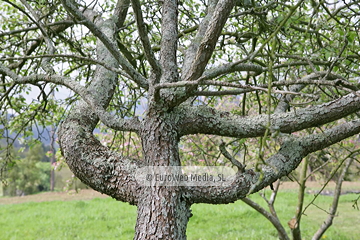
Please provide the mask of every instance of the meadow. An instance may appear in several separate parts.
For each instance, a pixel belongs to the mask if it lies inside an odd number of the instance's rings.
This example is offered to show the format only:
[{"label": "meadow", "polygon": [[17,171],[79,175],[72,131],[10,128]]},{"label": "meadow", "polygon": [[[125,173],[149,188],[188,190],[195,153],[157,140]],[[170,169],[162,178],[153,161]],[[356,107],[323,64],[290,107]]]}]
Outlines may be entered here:
[{"label": "meadow", "polygon": [[[78,239],[87,240],[104,239],[108,240],[117,239],[132,239],[134,235],[134,229],[136,218],[136,208],[126,203],[118,202],[110,198],[98,197],[89,200],[85,197],[81,200],[62,201],[64,200],[36,202],[36,194],[29,202],[20,203],[4,204],[5,198],[0,198],[0,240],[30,239],[69,240]],[[189,240],[212,239],[248,239],[261,240],[278,239],[276,230],[265,218],[241,201],[235,203],[224,205],[197,204],[192,206],[193,217],[189,220],[187,235]],[[341,197],[337,216],[332,226],[323,237],[323,239],[344,240],[352,240],[359,239],[360,233],[360,211],[353,208],[353,201],[358,196],[354,194],[348,194]],[[327,196],[319,196],[315,202],[316,206],[312,205],[308,208],[302,220],[301,224],[303,239],[311,239],[312,235],[326,218],[326,213],[322,210],[328,210],[333,197]],[[294,215],[296,209],[297,193],[293,190],[281,190],[279,194],[275,206],[285,228],[288,229],[287,223]],[[265,203],[259,194],[253,194],[250,198],[265,207]],[[313,195],[307,193],[305,203],[309,203],[313,199]],[[269,195],[270,191],[266,190],[265,194]],[[77,198],[81,198],[81,193]],[[39,194],[39,198],[43,195]]]}]

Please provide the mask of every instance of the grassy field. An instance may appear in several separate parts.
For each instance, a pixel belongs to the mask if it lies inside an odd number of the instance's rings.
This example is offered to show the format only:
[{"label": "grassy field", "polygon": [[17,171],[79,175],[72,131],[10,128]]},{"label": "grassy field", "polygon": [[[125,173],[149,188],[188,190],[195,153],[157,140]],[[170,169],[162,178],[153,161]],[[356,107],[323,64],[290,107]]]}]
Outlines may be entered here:
[{"label": "grassy field", "polygon": [[[133,239],[136,216],[136,207],[107,198],[97,193],[88,191],[75,195],[52,193],[35,195],[25,203],[20,203],[14,198],[0,198],[0,240],[15,239],[43,239],[60,240],[85,239],[89,240],[96,239]],[[215,205],[197,204],[192,206],[193,216],[190,220],[187,233],[188,239],[252,239],[256,240],[263,239],[277,239],[277,233],[270,223],[263,217],[239,200],[238,202],[232,204],[222,205]],[[359,239],[360,233],[360,211],[354,209],[352,205],[356,195],[351,194],[342,196],[337,216],[332,227],[326,233],[323,239],[332,239],[336,240],[347,239]],[[326,217],[326,213],[319,208],[327,210],[331,204],[332,198],[328,196],[319,196],[314,205],[309,207],[302,221],[303,239],[309,239]],[[296,192],[291,190],[282,190],[279,194],[277,201],[276,208],[284,226],[287,230],[287,223],[294,215],[297,196]],[[264,202],[257,193],[250,197],[255,201],[265,206]],[[310,202],[314,196],[306,194],[306,203]],[[59,201],[49,201],[53,198]],[[45,200],[45,202],[36,202]]]}]

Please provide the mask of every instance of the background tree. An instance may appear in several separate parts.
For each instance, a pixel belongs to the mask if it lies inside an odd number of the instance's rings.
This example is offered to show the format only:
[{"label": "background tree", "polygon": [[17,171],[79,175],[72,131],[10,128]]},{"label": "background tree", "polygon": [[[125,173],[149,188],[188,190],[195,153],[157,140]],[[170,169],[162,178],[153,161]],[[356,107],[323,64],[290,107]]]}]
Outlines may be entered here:
[{"label": "background tree", "polygon": [[[41,143],[39,143],[34,146],[21,154],[24,156],[19,156],[15,150],[16,149],[12,149],[12,154],[16,161],[13,167],[10,168],[4,175],[5,184],[3,187],[4,195],[15,196],[19,196],[26,195],[48,190],[50,189],[50,174],[51,166],[49,161],[41,161],[46,159],[46,157]],[[2,157],[2,159],[6,159],[6,157]]]},{"label": "background tree", "polygon": [[[343,1],[339,4],[320,1],[236,1],[230,0],[184,1],[168,0],[156,2],[133,0],[101,3],[66,0],[33,2],[24,0],[12,1],[5,0],[1,8],[6,14],[2,14],[1,51],[1,109],[3,126],[17,132],[27,133],[27,127],[34,122],[41,125],[61,122],[58,131],[59,144],[67,163],[76,176],[89,186],[116,199],[136,205],[138,209],[135,239],[186,239],[186,224],[191,216],[190,206],[195,203],[223,204],[233,202],[261,189],[294,170],[305,156],[312,152],[323,149],[360,132],[360,121],[356,114],[360,107],[360,93],[358,89],[358,21],[359,1]],[[143,166],[180,166],[179,140],[192,134],[208,134],[227,137],[219,147],[225,157],[238,165],[236,180],[229,187],[144,187],[134,180],[133,172]],[[131,158],[100,143],[92,133],[99,123],[103,126],[118,132],[131,132],[137,135],[142,147],[141,159]],[[259,147],[252,167],[237,163],[226,148],[232,145],[243,145],[246,138],[257,138]],[[67,98],[57,99],[51,95],[62,90],[61,85],[75,93]],[[213,107],[224,97],[237,104],[231,109]],[[38,97],[30,103],[26,100],[26,93],[31,91],[29,84],[40,90]],[[265,151],[270,143],[276,152]],[[10,111],[16,117],[7,119]],[[141,112],[142,103],[147,107]]]}]

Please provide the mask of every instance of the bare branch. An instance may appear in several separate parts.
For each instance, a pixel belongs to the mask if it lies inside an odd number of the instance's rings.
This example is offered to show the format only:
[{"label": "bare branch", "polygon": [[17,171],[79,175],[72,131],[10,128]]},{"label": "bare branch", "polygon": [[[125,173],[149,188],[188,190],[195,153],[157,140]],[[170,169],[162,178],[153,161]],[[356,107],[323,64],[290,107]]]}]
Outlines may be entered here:
[{"label": "bare branch", "polygon": [[348,158],[350,159],[347,159],[342,171],[336,183],[336,184],[333,201],[331,207],[330,206],[330,211],[327,218],[323,223],[316,233],[313,235],[312,240],[316,240],[320,239],[327,229],[331,226],[336,213],[341,193],[342,182],[344,181],[344,178],[350,167],[353,161],[353,158]]},{"label": "bare branch", "polygon": [[[261,91],[268,92],[268,89],[264,87],[255,86],[232,83],[216,81],[206,80],[208,81],[202,81],[202,79],[195,81],[182,81],[174,83],[167,83],[159,84],[155,86],[155,90],[159,90],[165,88],[170,88],[181,87],[192,86],[196,87],[200,85],[204,85],[219,86],[237,88],[246,89],[249,91],[243,91],[240,93],[255,91]],[[310,94],[305,94],[297,92],[290,91],[286,91],[274,89],[271,91],[274,93],[299,95],[308,97],[315,98],[315,96]]]},{"label": "bare branch", "polygon": [[[0,32],[0,37],[6,36],[10,36],[16,34],[24,32],[26,32],[39,29],[38,25],[33,27],[23,28],[21,29],[4,32]],[[65,21],[61,21],[52,23],[47,23],[43,25],[46,27],[51,27],[55,26],[62,25],[70,26],[74,24],[74,22],[70,20],[63,20]]]},{"label": "bare branch", "polygon": [[95,59],[90,58],[77,55],[67,54],[42,54],[44,55],[28,56],[20,57],[16,57],[0,58],[0,61],[22,60],[29,59],[44,58],[48,57],[57,58],[69,58],[81,60],[82,62],[86,62],[100,65],[109,70],[130,79],[132,78],[121,70],[117,68],[112,67],[105,63],[97,60]]},{"label": "bare branch", "polygon": [[145,25],[142,14],[141,10],[141,6],[139,0],[132,0],[132,6],[135,15],[140,38],[142,43],[145,54],[146,57],[155,74],[157,80],[158,79],[160,78],[161,70],[160,66],[158,62],[155,57],[154,53],[151,46],[150,41],[147,35],[146,25]]},{"label": "bare branch", "polygon": [[232,156],[230,154],[226,149],[225,143],[223,142],[222,142],[219,147],[219,148],[221,152],[233,165],[237,167],[240,172],[243,173],[245,170],[246,165],[243,166],[241,163]]},{"label": "bare branch", "polygon": [[225,24],[232,9],[234,4],[232,0],[220,0],[217,4],[212,15],[208,15],[212,17],[208,25],[203,37],[199,45],[196,50],[195,56],[191,59],[191,63],[189,69],[184,73],[183,80],[187,81],[191,81],[195,80],[201,76],[213,52],[219,36],[220,36],[222,28]]},{"label": "bare branch", "polygon": [[70,169],[77,174],[78,178],[93,189],[113,197],[118,200],[128,202],[131,204],[136,204],[138,200],[137,194],[138,184],[132,177],[137,168],[142,167],[141,162],[126,158],[115,152],[110,151],[107,147],[103,146],[92,134],[92,129],[87,126],[88,122],[81,122],[78,118],[73,118],[75,114],[84,114],[78,110],[85,110],[77,108],[60,126],[58,133],[59,141],[62,153],[66,160]]},{"label": "bare branch", "polygon": [[167,1],[163,1],[162,12],[161,34],[162,34],[160,54],[160,62],[162,69],[162,74],[160,82],[174,82],[178,81],[179,76],[178,72],[177,61],[177,56],[176,52],[177,50],[178,30],[177,21],[178,21],[177,4],[177,0],[169,0]]},{"label": "bare branch", "polygon": [[[85,98],[75,105],[61,124],[58,133],[60,146],[67,163],[72,171],[84,182],[96,190],[109,195],[119,200],[128,202],[132,204],[136,204],[138,200],[139,188],[138,183],[133,179],[132,174],[137,167],[141,166],[142,162],[134,160],[121,156],[117,153],[111,151],[100,143],[93,135],[93,130],[97,126],[99,119],[106,125],[125,130],[130,130],[138,131],[141,123],[136,119],[119,119],[119,116],[114,117],[105,111],[113,97],[114,92],[118,84],[118,79],[117,74],[97,64],[93,77],[85,90],[83,86],[78,86],[84,93]],[[111,49],[102,41],[98,41],[96,46],[97,50],[97,58],[100,59],[110,67],[115,68],[118,66],[118,59],[111,53]],[[115,40],[116,27],[113,18],[103,22],[101,18],[96,21],[98,29],[107,39],[112,44]]]},{"label": "bare branch", "polygon": [[227,74],[229,73],[246,71],[249,72],[254,72],[254,75],[258,75],[264,72],[266,69],[258,65],[252,64],[247,64],[245,63],[234,65],[230,63],[219,67],[213,68],[204,72],[201,78],[202,79],[204,80],[211,79],[215,78],[221,75]]},{"label": "bare branch", "polygon": [[333,128],[326,130],[322,133],[314,134],[299,138],[290,137],[286,140],[284,142],[278,152],[266,160],[266,162],[261,169],[261,178],[260,173],[250,169],[241,174],[237,173],[236,178],[231,186],[227,187],[191,187],[184,188],[186,195],[191,203],[208,203],[217,204],[230,203],[247,196],[247,194],[257,192],[283,176],[287,176],[292,170],[296,168],[304,157],[312,152],[325,148],[333,144],[356,134],[360,133],[360,119],[342,124]]},{"label": "bare branch", "polygon": [[[346,81],[339,79],[335,81],[313,80],[299,80],[291,81],[284,81],[272,82],[272,87],[281,86],[292,86],[302,84],[306,85],[327,86],[331,86],[348,91],[349,92],[356,91],[360,88]],[[239,95],[245,93],[256,91],[258,90],[267,92],[266,85],[262,84],[257,86],[247,85],[243,85],[243,87],[238,87],[243,89],[233,90],[211,91],[196,91],[192,93],[192,96],[214,96],[235,95]],[[273,90],[274,93],[289,94],[295,96],[303,96],[312,98],[317,99],[317,95],[307,94],[303,94],[295,90],[291,91]],[[225,86],[227,85],[215,84],[211,84],[211,82],[206,81],[204,82],[210,84],[198,84],[201,85],[210,85]],[[193,84],[188,84],[191,85]]]},{"label": "bare branch", "polygon": [[105,125],[116,130],[138,131],[138,120],[136,119],[129,120],[123,119],[117,116],[113,116],[104,109],[101,104],[94,99],[89,91],[84,87],[75,81],[70,78],[57,75],[47,75],[37,74],[24,77],[21,77],[17,75],[8,68],[1,64],[0,65],[0,73],[4,74],[8,76],[14,80],[11,84],[35,84],[41,82],[48,82],[68,87],[70,89],[81,96],[86,102]]},{"label": "bare branch", "polygon": [[148,89],[148,83],[146,79],[134,69],[131,65],[121,54],[118,50],[116,46],[95,24],[85,17],[83,13],[78,10],[71,0],[62,0],[62,3],[67,11],[73,15],[76,20],[82,21],[83,24],[102,42],[118,62],[120,65],[133,80],[141,87]]},{"label": "bare branch", "polygon": [[250,55],[247,57],[238,61],[234,62],[233,65],[235,65],[249,61],[252,61],[265,47],[270,41],[272,41],[275,36],[279,33],[281,29],[291,17],[295,11],[304,1],[305,0],[299,0],[296,4],[295,6],[290,7],[290,9],[288,13],[281,22],[271,34],[262,44],[259,48]]},{"label": "bare branch", "polygon": [[207,9],[207,13],[206,15],[200,24],[196,29],[198,29],[197,33],[194,39],[193,39],[186,52],[184,62],[182,69],[183,77],[182,75],[182,80],[184,80],[184,75],[185,75],[189,72],[193,59],[195,59],[196,51],[197,53],[200,44],[208,27],[209,23],[211,20],[218,0],[210,0]]},{"label": "bare branch", "polygon": [[[258,137],[264,135],[268,121],[268,115],[261,115],[253,117],[245,117],[231,114],[228,112],[222,112],[206,106],[198,106],[192,107],[186,106],[178,107],[177,111],[181,112],[186,116],[179,123],[180,131],[181,135],[195,134],[200,133],[242,138],[249,137]],[[278,130],[283,133],[289,133],[331,122],[359,111],[360,107],[360,92],[355,92],[333,101],[316,106],[313,106],[285,113],[272,114],[270,117],[270,127]]]},{"label": "bare branch", "polygon": [[[29,14],[23,9],[13,3],[6,1],[6,2],[10,4],[27,16],[35,24],[36,24],[41,31],[44,37],[44,39],[47,45],[49,54],[53,54],[55,52],[55,48],[48,35],[43,24],[41,22],[39,17],[35,11],[26,1],[22,0],[21,1],[22,3],[33,16],[33,17]],[[48,74],[54,73],[54,70],[49,63],[50,59],[46,57],[42,63],[42,68],[43,68],[45,72],[50,73]]]},{"label": "bare branch", "polygon": [[242,201],[254,209],[259,213],[262,215],[271,222],[273,226],[277,229],[280,239],[285,240],[290,240],[285,230],[277,216],[273,216],[270,212],[267,211],[258,204],[250,199],[251,198],[246,197],[246,198],[241,199]]},{"label": "bare branch", "polygon": [[115,23],[118,30],[123,27],[126,17],[128,9],[130,5],[130,0],[118,0],[114,11],[114,16],[116,19]]},{"label": "bare branch", "polygon": [[[65,20],[66,21],[62,21],[53,23],[44,24],[44,26],[49,27],[50,27],[51,32],[50,30],[49,34],[52,37],[57,34],[62,32],[74,24],[74,22]],[[25,56],[27,56],[33,53],[41,44],[44,40],[44,36],[43,35],[38,38],[32,41],[33,42],[30,46],[25,52]],[[10,69],[14,69],[19,68],[20,70],[25,63],[26,58],[24,57],[22,58],[18,58],[22,60],[13,63],[8,66]],[[34,29],[34,30],[39,28],[38,25],[37,27],[31,28],[27,28],[18,30],[14,30],[14,34],[23,32],[24,31],[26,32],[31,30]],[[12,31],[4,33],[7,35],[7,34],[11,34]],[[5,58],[8,59],[12,59],[10,58]],[[50,57],[52,56],[48,56],[46,57]]]},{"label": "bare branch", "polygon": [[299,184],[298,193],[298,198],[296,210],[295,215],[288,223],[289,226],[293,237],[293,239],[301,239],[301,235],[300,224],[302,215],[302,211],[304,203],[305,190],[306,186],[306,177],[309,161],[308,157],[305,157],[303,161],[302,162],[302,170],[301,168],[298,184]]},{"label": "bare branch", "polygon": [[197,25],[194,26],[184,30],[178,34],[178,38],[180,38],[184,36],[188,33],[192,32],[198,29],[200,27]]}]

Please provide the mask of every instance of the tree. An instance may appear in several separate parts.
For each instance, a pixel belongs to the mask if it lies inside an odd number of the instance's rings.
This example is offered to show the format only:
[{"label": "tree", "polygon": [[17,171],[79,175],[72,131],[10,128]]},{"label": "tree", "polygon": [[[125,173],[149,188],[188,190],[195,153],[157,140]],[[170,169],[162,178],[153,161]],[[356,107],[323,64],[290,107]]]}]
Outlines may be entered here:
[{"label": "tree", "polygon": [[[37,144],[27,151],[23,157],[18,156],[18,158],[15,165],[6,172],[5,176],[4,195],[15,196],[26,195],[35,193],[46,190],[49,190],[50,176],[50,171],[51,167],[49,162],[44,162],[40,161],[45,157],[45,154],[43,148],[41,144]],[[12,154],[16,155],[15,149]]]},{"label": "tree", "polygon": [[[185,1],[167,0],[155,2],[134,0],[119,0],[115,2],[87,2],[70,0],[33,2],[21,0],[17,2],[6,0],[1,7],[7,14],[2,15],[3,30],[0,34],[2,43],[2,56],[0,66],[2,77],[1,101],[4,126],[17,131],[26,131],[26,126],[35,121],[45,125],[62,120],[58,129],[58,139],[62,153],[70,168],[79,179],[94,189],[121,201],[136,205],[138,210],[135,239],[185,239],[187,222],[191,216],[190,206],[195,203],[225,204],[233,202],[261,189],[294,170],[305,156],[360,133],[360,121],[357,116],[360,106],[360,98],[357,80],[359,75],[358,34],[359,1],[344,1],[340,3],[329,3],[321,1],[235,1],[229,0]],[[208,134],[232,138],[232,144],[220,144],[223,155],[237,166],[236,180],[229,187],[142,186],[133,178],[133,172],[144,166],[180,166],[179,144],[180,138],[194,134]],[[93,131],[99,125],[115,131],[136,133],[141,141],[142,159],[130,158],[103,145],[94,136]],[[236,161],[226,147],[248,138],[259,138],[259,149],[253,169]],[[60,91],[59,86],[65,86],[76,94],[65,99],[56,100],[50,93]],[[32,85],[39,89],[38,100],[28,104],[24,96],[26,91],[30,91],[28,85]],[[228,97],[235,105],[231,110],[214,108],[219,101]],[[263,150],[268,143],[275,144],[276,153],[270,154]],[[139,116],[139,103],[146,101],[146,111]],[[15,116],[9,120],[4,115],[6,111],[13,111]]]}]

